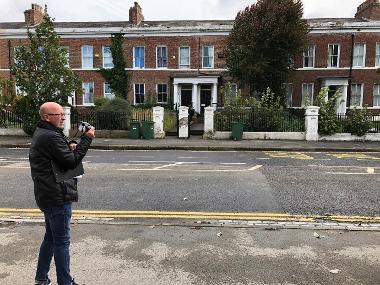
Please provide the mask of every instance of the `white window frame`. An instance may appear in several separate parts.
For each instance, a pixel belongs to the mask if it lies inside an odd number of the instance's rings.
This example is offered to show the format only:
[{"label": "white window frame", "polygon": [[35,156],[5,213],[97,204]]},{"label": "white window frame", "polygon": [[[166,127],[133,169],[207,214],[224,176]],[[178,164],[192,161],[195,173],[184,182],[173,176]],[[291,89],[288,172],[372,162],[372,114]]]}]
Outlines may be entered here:
[{"label": "white window frame", "polygon": [[377,42],[375,48],[375,67],[380,67],[380,42]]},{"label": "white window frame", "polygon": [[[83,82],[82,86],[83,90],[83,96],[82,100],[83,106],[94,106],[95,95],[94,94],[94,83],[93,81],[91,82]],[[92,85],[92,96],[93,102],[91,103],[87,103],[85,102],[86,90],[86,85],[88,84]]]},{"label": "white window frame", "polygon": [[[354,44],[353,57],[353,67],[365,67],[366,48],[366,44],[364,43],[356,43]],[[359,47],[363,47],[362,53],[360,53],[360,49],[358,50]]]},{"label": "white window frame", "polygon": [[[340,44],[328,44],[328,61],[327,66],[330,68],[339,68],[340,60]],[[334,47],[332,46],[337,46],[338,50],[338,54],[337,55],[333,54],[330,54],[330,47]],[[332,61],[336,56],[337,58],[336,66],[331,63],[333,63]]]},{"label": "white window frame", "polygon": [[[178,52],[179,54],[178,59],[179,59],[178,63],[179,69],[190,69],[191,63],[191,51],[190,46],[180,46]],[[188,51],[188,63],[184,64],[181,64],[181,58],[182,60],[181,53],[181,49],[185,49],[185,47]]]},{"label": "white window frame", "polygon": [[[93,59],[94,55],[93,46],[91,45],[83,45],[81,48],[81,55],[82,65],[82,69],[93,69],[94,65],[93,64],[94,60]],[[84,66],[85,61],[87,61],[84,59],[87,59],[92,63],[88,66]],[[84,52],[88,50],[91,50],[91,53],[86,53]]]},{"label": "white window frame", "polygon": [[[156,68],[159,69],[167,69],[168,65],[168,50],[167,46],[161,45],[157,46],[156,47]],[[164,57],[160,57],[162,58],[166,61],[165,62],[164,66],[159,66],[159,58],[160,58],[158,53],[159,49],[162,49],[165,48],[165,53]]]},{"label": "white window frame", "polygon": [[115,94],[112,91],[110,87],[109,87],[111,92],[106,92],[106,88],[108,84],[109,86],[109,83],[105,82],[103,84],[103,91],[104,97],[110,100],[114,99],[115,98]]},{"label": "white window frame", "polygon": [[236,97],[238,92],[238,88],[237,83],[234,83],[230,82],[229,85],[230,87],[228,91],[228,88],[225,88],[225,92],[224,93],[225,97],[229,97],[228,96],[232,97]]},{"label": "white window frame", "polygon": [[[156,86],[157,102],[158,103],[163,104],[167,104],[168,102],[168,84],[166,83],[157,83]],[[166,92],[161,92],[160,94],[159,89],[159,85],[165,85],[166,87]],[[159,95],[161,94],[166,94],[166,101],[160,101],[159,99]]]},{"label": "white window frame", "polygon": [[[214,68],[214,46],[202,46],[202,68],[207,69]],[[205,49],[208,49],[209,52],[211,48],[211,55],[205,55]],[[208,59],[210,60],[210,66],[205,66],[205,60]]]},{"label": "white window frame", "polygon": [[[112,68],[114,67],[112,55],[111,48],[110,46],[102,46],[103,64],[103,68]],[[108,50],[109,48],[109,53],[106,53],[105,50]]]},{"label": "white window frame", "polygon": [[305,102],[306,94],[304,94],[304,86],[310,86],[306,89],[310,89],[308,88],[311,87],[311,93],[309,97],[310,101],[308,103],[312,105],[313,104],[314,90],[314,83],[302,83],[302,96],[301,100],[302,98],[301,106],[305,106]]},{"label": "white window frame", "polygon": [[[304,49],[303,56],[303,67],[306,68],[314,68],[315,66],[315,45],[313,44],[309,44],[305,50]],[[306,65],[306,59],[308,59],[308,62],[311,62],[311,66],[309,63],[307,67]]]},{"label": "white window frame", "polygon": [[[136,69],[144,69],[145,67],[145,46],[136,46],[134,47],[133,48],[133,68]],[[138,48],[142,48],[143,50],[143,65],[141,66],[136,66],[136,49]]]},{"label": "white window frame", "polygon": [[286,103],[287,107],[292,107],[293,105],[292,99],[293,95],[293,84],[291,83],[284,83],[283,86],[284,90],[285,88],[286,95],[285,93],[286,97]]},{"label": "white window frame", "polygon": [[373,107],[380,107],[380,84],[374,84],[373,91]]},{"label": "white window frame", "polygon": [[[351,84],[351,93],[350,108],[358,107],[362,107],[363,95],[363,91],[364,87],[362,83],[353,83],[355,84]],[[359,86],[360,86],[360,101],[358,105],[353,102],[354,93],[354,89]],[[356,95],[355,96],[356,98]]]},{"label": "white window frame", "polygon": [[[134,105],[140,104],[144,104],[145,103],[146,95],[145,97],[146,93],[145,84],[143,83],[134,83],[133,87],[134,89]],[[137,92],[136,94],[136,85],[143,85],[144,91],[144,93],[137,93],[139,94],[143,94],[143,102],[137,103],[136,96]]]}]

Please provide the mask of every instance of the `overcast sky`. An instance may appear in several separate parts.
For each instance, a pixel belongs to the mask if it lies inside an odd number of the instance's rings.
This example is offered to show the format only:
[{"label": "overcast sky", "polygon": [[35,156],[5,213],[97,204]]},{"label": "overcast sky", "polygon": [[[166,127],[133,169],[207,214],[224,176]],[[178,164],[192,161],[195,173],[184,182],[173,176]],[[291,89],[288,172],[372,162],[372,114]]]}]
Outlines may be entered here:
[{"label": "overcast sky", "polygon": [[[0,22],[11,22],[24,21],[24,16],[23,12],[31,7],[31,3],[37,3],[44,7],[47,3],[49,14],[57,21],[121,21],[128,20],[129,10],[134,1],[130,0],[0,0]],[[234,19],[238,11],[242,10],[246,7],[256,2],[255,0],[139,0],[137,1],[142,8],[145,20],[150,21],[158,20],[201,19],[207,20],[214,19]],[[353,17],[359,4],[365,0],[303,0],[304,6],[304,18],[340,18]]]}]

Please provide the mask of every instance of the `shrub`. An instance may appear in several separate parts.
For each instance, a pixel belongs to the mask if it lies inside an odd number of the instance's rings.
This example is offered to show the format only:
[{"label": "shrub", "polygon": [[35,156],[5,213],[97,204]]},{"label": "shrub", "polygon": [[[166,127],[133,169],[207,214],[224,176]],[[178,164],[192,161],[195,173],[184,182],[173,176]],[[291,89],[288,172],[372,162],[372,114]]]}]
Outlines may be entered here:
[{"label": "shrub", "polygon": [[108,102],[106,101],[108,101],[110,100],[105,97],[97,97],[96,99],[95,97],[95,101],[94,103],[96,107],[98,107],[102,106]]},{"label": "shrub", "polygon": [[364,135],[372,128],[371,115],[366,106],[362,109],[359,109],[355,108],[351,110],[348,111],[348,117],[346,121],[346,127],[348,131],[352,134],[359,136],[363,136]]},{"label": "shrub", "polygon": [[283,110],[283,106],[281,102],[281,97],[278,96],[276,97],[269,87],[268,87],[259,100],[254,99],[256,98],[251,99],[249,103],[254,113],[254,118],[251,122],[251,129],[254,131],[280,131],[281,125],[283,119],[282,114]]},{"label": "shrub", "polygon": [[36,128],[36,126],[39,120],[40,120],[39,115],[37,110],[32,111],[31,113],[31,108],[35,109],[35,108],[31,106],[31,99],[26,96],[19,96],[15,97],[12,103],[12,108],[13,112],[23,118],[23,126],[22,128],[25,133],[31,136],[34,132]]},{"label": "shrub", "polygon": [[111,100],[107,100],[103,105],[99,106],[98,111],[103,111],[122,112],[129,112],[129,103],[124,99],[117,97],[116,97]]},{"label": "shrub", "polygon": [[130,110],[129,103],[124,99],[116,97],[111,100],[107,100],[103,105],[99,106],[96,110],[98,120],[97,124],[97,128],[100,129],[120,130],[127,129],[129,125]]},{"label": "shrub", "polygon": [[328,89],[327,87],[323,87],[320,91],[316,99],[316,105],[320,107],[319,112],[318,130],[319,134],[324,135],[331,135],[339,131],[339,123],[336,112],[336,107],[337,101],[341,94],[340,90],[337,90],[333,96],[327,100],[326,100]]}]

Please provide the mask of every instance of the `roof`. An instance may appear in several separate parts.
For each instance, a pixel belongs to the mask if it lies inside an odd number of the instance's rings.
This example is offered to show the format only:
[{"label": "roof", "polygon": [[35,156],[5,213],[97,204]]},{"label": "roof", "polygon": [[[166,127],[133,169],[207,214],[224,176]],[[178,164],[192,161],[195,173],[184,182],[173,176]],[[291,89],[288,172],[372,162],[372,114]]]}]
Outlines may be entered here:
[{"label": "roof", "polygon": [[[234,21],[232,20],[174,20],[172,21],[145,21],[138,25],[133,25],[128,21],[86,22],[54,22],[55,28],[106,28],[113,27],[136,28],[150,28],[154,27],[161,28],[188,27],[195,27],[193,26],[208,28],[206,27],[223,26],[232,26]],[[26,28],[25,22],[4,22],[0,24],[0,29],[22,29]]]},{"label": "roof", "polygon": [[[94,34],[107,34],[120,32],[125,33],[150,33],[154,34],[161,33],[195,32],[224,33],[228,33],[233,27],[234,20],[174,20],[170,21],[144,21],[139,25],[134,25],[127,21],[114,21],[92,22],[55,22],[54,25],[58,32],[64,34],[64,33],[71,34],[77,33]],[[326,30],[325,31],[331,30],[368,29],[380,29],[380,21],[376,21],[364,19],[350,18],[315,18],[311,19],[306,19],[310,26],[312,31]],[[4,22],[0,24],[0,34],[14,34],[25,33],[26,27],[24,22]]]}]

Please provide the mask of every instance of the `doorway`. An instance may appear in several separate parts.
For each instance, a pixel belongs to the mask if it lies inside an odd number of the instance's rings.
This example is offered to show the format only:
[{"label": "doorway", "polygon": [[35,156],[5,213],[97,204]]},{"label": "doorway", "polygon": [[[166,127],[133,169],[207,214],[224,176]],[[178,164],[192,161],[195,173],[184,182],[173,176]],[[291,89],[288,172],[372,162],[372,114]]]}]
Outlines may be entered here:
[{"label": "doorway", "polygon": [[201,86],[200,95],[201,110],[201,114],[204,114],[204,111],[205,107],[210,106],[211,106],[212,90],[212,86],[209,84]]},{"label": "doorway", "polygon": [[332,98],[339,89],[341,87],[337,85],[330,85],[328,91],[328,99]]},{"label": "doorway", "polygon": [[179,105],[184,106],[190,107],[192,104],[192,85],[184,84],[181,88],[181,104]]}]

